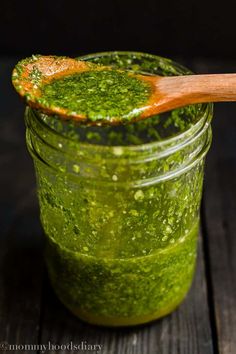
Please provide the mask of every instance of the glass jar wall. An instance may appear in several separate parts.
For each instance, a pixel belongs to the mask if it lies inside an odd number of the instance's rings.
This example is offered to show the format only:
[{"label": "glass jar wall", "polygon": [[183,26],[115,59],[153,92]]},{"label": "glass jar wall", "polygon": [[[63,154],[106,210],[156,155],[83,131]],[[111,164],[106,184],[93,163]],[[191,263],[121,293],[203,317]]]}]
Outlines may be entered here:
[{"label": "glass jar wall", "polygon": [[[27,144],[34,160],[37,179],[41,218],[46,237],[46,260],[50,279],[58,297],[75,315],[88,322],[101,325],[118,326],[141,324],[163,316],[171,312],[181,303],[191,284],[195,267],[199,221],[199,208],[201,199],[205,156],[211,141],[210,121],[212,117],[212,106],[204,104],[186,107],[139,122],[121,127],[85,127],[58,117],[48,116],[27,107],[26,113],[27,135]],[[174,75],[189,74],[188,70],[166,59],[146,54],[136,53],[117,53],[113,52],[87,56],[81,59],[114,66],[144,74]]]}]

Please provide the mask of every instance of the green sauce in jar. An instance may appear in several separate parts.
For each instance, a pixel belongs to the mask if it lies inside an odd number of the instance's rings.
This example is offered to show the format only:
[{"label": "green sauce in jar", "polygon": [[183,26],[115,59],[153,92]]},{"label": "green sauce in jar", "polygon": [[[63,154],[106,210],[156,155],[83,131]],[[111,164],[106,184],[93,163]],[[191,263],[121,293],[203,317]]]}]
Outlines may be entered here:
[{"label": "green sauce in jar", "polygon": [[[34,158],[37,176],[41,218],[47,239],[46,258],[50,278],[57,295],[66,306],[79,317],[91,323],[114,326],[121,326],[145,323],[170,313],[181,303],[191,284],[195,266],[199,217],[199,211],[202,189],[204,157],[211,141],[210,125],[211,113],[211,105],[197,105],[186,107],[139,122],[119,127],[86,127],[70,121],[63,120],[28,109],[26,113],[28,147]],[[143,73],[176,75],[189,72],[168,60],[150,55],[135,53],[108,53],[100,55],[89,56],[84,59],[94,62]]]}]

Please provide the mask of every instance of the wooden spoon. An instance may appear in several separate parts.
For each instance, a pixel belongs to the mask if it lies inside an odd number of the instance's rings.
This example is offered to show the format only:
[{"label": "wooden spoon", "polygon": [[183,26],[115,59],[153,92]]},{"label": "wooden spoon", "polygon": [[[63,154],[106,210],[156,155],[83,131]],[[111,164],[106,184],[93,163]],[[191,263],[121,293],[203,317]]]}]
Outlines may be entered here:
[{"label": "wooden spoon", "polygon": [[[150,84],[151,92],[150,96],[146,103],[141,107],[137,107],[136,113],[129,121],[137,121],[160,113],[191,104],[208,102],[229,101],[236,101],[236,74],[221,74],[199,75],[173,76],[169,77],[155,76],[148,76],[131,73],[129,74]],[[57,114],[64,117],[90,124],[107,125],[121,124],[128,120],[123,117],[112,117],[109,121],[105,118],[90,122],[89,117],[76,112],[70,112],[65,108],[58,106],[49,106],[42,96],[41,87],[53,80],[58,79],[66,76],[91,70],[96,70],[113,69],[106,66],[102,66],[66,57],[44,56],[34,56],[18,63],[13,72],[12,78],[13,84],[20,95],[26,100],[28,105],[34,108],[38,109],[47,114]]]}]

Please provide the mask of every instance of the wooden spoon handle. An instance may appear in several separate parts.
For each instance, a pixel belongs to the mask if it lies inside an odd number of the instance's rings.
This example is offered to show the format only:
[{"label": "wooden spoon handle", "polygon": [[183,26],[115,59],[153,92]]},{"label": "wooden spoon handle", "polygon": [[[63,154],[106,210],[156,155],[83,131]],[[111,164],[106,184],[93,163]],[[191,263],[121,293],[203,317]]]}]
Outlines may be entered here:
[{"label": "wooden spoon handle", "polygon": [[182,100],[181,104],[186,105],[192,103],[214,102],[225,101],[236,101],[236,74],[211,74],[207,75],[191,75],[175,77],[164,77],[157,83],[159,91],[166,95],[173,98],[177,98]]}]

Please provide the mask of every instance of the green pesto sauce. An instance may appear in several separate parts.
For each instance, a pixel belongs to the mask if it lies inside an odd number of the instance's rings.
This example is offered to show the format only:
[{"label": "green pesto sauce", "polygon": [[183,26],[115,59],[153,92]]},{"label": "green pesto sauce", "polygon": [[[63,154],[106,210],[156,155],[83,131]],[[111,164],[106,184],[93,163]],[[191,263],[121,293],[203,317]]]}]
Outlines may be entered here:
[{"label": "green pesto sauce", "polygon": [[69,248],[65,248],[49,237],[46,251],[48,271],[59,299],[73,312],[83,319],[93,323],[114,325],[125,324],[135,324],[149,321],[167,314],[176,308],[185,296],[191,284],[195,267],[196,255],[196,245],[198,233],[198,224],[196,224],[185,237],[184,241],[176,243],[168,247],[162,252],[157,252],[147,256],[124,259],[102,258],[94,256],[87,256],[88,249],[83,252],[73,252]]},{"label": "green pesto sauce", "polygon": [[127,72],[115,70],[98,70],[96,71],[90,71],[72,75],[59,79],[54,80],[42,87],[42,97],[49,106],[55,106],[62,107],[76,114],[81,114],[94,121],[104,119],[108,120],[115,117],[130,118],[140,115],[139,107],[142,107],[147,101],[151,93],[150,85],[132,76]]},{"label": "green pesto sauce", "polygon": [[[93,127],[83,126],[51,116],[37,114],[31,110],[27,110],[27,143],[33,155],[36,168],[41,219],[46,236],[46,260],[51,281],[56,292],[63,303],[76,315],[89,322],[104,325],[127,325],[144,323],[167,314],[174,310],[183,299],[191,284],[195,266],[200,204],[202,189],[204,160],[200,160],[188,171],[177,176],[156,182],[156,176],[181,168],[193,154],[202,145],[206,135],[200,137],[179,151],[173,150],[171,155],[157,159],[154,155],[162,149],[143,151],[128,148],[144,144],[157,142],[186,133],[186,141],[193,133],[192,128],[199,123],[199,105],[179,109],[144,121],[117,127]],[[115,67],[147,72],[153,74],[177,74],[171,62],[149,57],[116,54],[111,59],[102,57],[97,63],[108,65],[116,63]],[[175,147],[176,142],[173,138],[169,147]],[[130,161],[127,166],[124,161]]]}]

